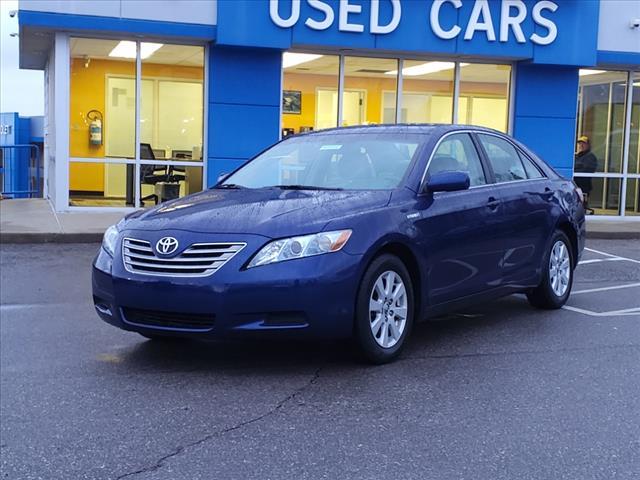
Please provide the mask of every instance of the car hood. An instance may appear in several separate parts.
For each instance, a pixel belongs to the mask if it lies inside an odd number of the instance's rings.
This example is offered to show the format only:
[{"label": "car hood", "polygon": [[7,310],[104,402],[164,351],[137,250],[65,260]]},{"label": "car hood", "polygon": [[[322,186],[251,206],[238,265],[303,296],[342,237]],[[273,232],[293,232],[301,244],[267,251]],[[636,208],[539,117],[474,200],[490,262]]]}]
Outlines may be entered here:
[{"label": "car hood", "polygon": [[321,231],[327,223],[338,218],[357,213],[362,213],[387,205],[391,195],[391,191],[345,191],[283,190],[275,188],[243,189],[234,190],[212,189],[160,205],[149,210],[143,210],[129,217],[124,226],[125,230],[182,230],[206,233],[225,233],[254,234],[274,238],[310,233]]}]

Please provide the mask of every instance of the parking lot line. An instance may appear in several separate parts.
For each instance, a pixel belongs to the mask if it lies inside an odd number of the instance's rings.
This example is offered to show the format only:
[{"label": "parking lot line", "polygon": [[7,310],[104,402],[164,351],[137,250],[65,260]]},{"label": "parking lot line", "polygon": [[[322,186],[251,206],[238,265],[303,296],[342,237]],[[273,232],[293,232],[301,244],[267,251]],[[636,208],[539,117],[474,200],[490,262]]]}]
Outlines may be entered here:
[{"label": "parking lot line", "polygon": [[586,251],[588,251],[602,255],[608,257],[625,260],[631,262],[640,264],[640,260],[637,260],[608,253],[593,249],[584,247]]},{"label": "parking lot line", "polygon": [[[624,309],[605,311],[607,312],[599,312],[591,310],[568,305],[563,305],[563,309],[593,317],[628,316],[636,316],[640,315],[640,307],[635,307]],[[603,258],[590,259],[581,261],[578,265],[585,265],[603,262],[620,262],[620,261],[640,264],[640,260],[629,258],[590,248],[585,248],[585,250],[605,257]],[[640,287],[640,282],[626,284],[573,291],[570,296],[584,294],[601,292]]]},{"label": "parking lot line", "polygon": [[627,284],[615,286],[605,287],[596,288],[583,290],[573,291],[570,295],[575,295],[587,293],[591,293],[612,290],[623,289],[625,288],[640,287],[640,283],[635,283],[631,284]]},{"label": "parking lot line", "polygon": [[582,265],[596,263],[600,262],[621,261],[625,261],[628,259],[624,258],[618,257],[615,257],[611,258],[605,258],[595,259],[583,260],[579,262],[579,265]]},{"label": "parking lot line", "polygon": [[582,309],[581,308],[565,305],[561,308],[571,311],[594,317],[621,316],[627,316],[640,315],[640,307],[635,307],[631,309],[619,310],[603,312],[595,312],[590,310]]}]

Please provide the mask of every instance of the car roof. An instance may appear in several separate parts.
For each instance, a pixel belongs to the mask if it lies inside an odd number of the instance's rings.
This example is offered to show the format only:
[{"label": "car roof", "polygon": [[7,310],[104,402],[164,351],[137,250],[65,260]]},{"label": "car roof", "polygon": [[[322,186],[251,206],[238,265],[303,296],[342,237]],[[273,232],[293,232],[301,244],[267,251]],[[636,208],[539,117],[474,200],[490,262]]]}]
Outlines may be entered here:
[{"label": "car roof", "polygon": [[466,131],[471,130],[479,132],[485,132],[505,135],[504,133],[493,129],[472,125],[460,125],[429,123],[420,124],[416,123],[408,123],[404,124],[384,124],[337,127],[315,131],[300,133],[289,137],[308,136],[306,135],[317,136],[339,134],[355,134],[378,133],[405,133],[428,134],[442,134],[455,131]]}]

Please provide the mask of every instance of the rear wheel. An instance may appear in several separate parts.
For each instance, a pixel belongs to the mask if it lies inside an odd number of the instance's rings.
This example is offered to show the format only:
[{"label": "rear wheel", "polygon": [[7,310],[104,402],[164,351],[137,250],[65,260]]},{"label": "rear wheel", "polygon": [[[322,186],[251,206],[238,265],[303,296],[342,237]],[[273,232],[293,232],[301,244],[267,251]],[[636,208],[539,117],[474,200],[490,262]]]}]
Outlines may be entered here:
[{"label": "rear wheel", "polygon": [[364,274],[360,287],[356,304],[355,333],[355,339],[362,354],[368,361],[379,364],[389,362],[398,356],[404,346],[412,328],[414,317],[414,297],[413,288],[410,276],[403,262],[393,255],[385,254],[375,259]]},{"label": "rear wheel", "polygon": [[527,293],[527,297],[530,303],[535,307],[545,309],[557,309],[562,307],[568,299],[570,294],[573,280],[574,262],[571,244],[566,235],[560,231],[556,231],[552,239],[550,248],[545,257],[543,271],[543,277],[539,286]]}]

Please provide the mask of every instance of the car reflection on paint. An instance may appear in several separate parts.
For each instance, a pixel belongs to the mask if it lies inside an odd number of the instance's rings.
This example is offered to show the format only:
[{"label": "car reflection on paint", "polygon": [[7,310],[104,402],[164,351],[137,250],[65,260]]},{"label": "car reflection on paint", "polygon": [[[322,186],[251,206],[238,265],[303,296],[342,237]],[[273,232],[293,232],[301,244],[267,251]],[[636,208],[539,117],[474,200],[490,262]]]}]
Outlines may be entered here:
[{"label": "car reflection on paint", "polygon": [[108,323],[153,339],[184,337],[208,339],[241,338],[353,338],[360,352],[371,362],[389,362],[401,352],[416,321],[517,292],[525,292],[531,304],[540,308],[560,308],[569,297],[575,268],[584,246],[584,210],[575,185],[562,177],[519,142],[496,131],[477,127],[433,125],[395,125],[335,129],[289,137],[268,149],[206,191],[131,214],[107,230],[93,267],[93,293],[97,314]]}]

